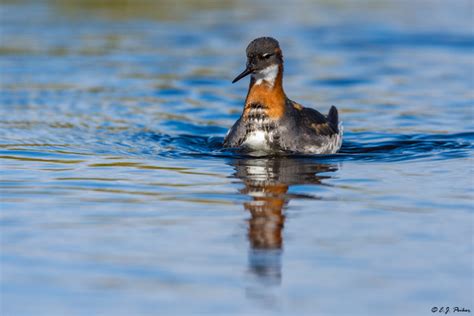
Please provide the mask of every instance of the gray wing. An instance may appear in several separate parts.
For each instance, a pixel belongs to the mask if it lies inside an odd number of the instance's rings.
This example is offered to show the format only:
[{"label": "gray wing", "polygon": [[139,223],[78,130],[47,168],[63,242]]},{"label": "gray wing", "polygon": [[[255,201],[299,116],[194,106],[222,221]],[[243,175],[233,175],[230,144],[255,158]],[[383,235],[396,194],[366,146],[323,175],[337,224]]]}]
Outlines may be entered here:
[{"label": "gray wing", "polygon": [[242,118],[240,117],[234,124],[228,132],[224,140],[223,147],[228,148],[232,148],[239,147],[242,143],[244,139],[245,135],[245,127],[243,123],[242,122]]},{"label": "gray wing", "polygon": [[[338,133],[337,112],[336,108],[332,107],[327,118],[319,112],[311,108],[305,108],[301,111],[302,113],[301,120],[303,124],[301,126],[310,127],[317,135],[326,136],[330,136]],[[336,122],[334,122],[334,114],[335,118]],[[327,119],[330,118],[331,120]]]}]

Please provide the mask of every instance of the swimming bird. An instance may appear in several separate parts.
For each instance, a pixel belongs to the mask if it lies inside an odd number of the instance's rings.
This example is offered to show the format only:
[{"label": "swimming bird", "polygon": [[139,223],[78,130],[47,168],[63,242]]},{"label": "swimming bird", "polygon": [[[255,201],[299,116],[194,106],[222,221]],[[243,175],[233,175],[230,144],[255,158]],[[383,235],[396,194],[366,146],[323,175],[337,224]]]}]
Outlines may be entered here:
[{"label": "swimming bird", "polygon": [[234,83],[248,75],[251,75],[250,84],[243,111],[240,117],[230,129],[225,137],[223,145],[226,148],[237,148],[256,155],[263,155],[283,153],[312,154],[332,154],[338,151],[342,143],[342,130],[339,124],[337,107],[332,106],[326,116],[311,108],[304,107],[288,98],[283,89],[283,55],[277,40],[270,37],[261,37],[251,41],[246,50],[247,60],[246,69],[231,82]]}]

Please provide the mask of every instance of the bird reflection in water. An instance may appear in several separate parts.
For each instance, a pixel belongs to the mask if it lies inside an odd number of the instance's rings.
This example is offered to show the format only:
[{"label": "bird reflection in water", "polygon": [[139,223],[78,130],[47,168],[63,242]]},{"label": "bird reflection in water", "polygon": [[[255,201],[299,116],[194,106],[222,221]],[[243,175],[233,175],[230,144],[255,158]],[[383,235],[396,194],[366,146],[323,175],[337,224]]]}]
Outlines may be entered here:
[{"label": "bird reflection in water", "polygon": [[[250,274],[256,277],[258,283],[267,286],[281,285],[282,273],[281,258],[283,247],[283,229],[285,222],[285,216],[284,211],[291,199],[299,198],[312,199],[320,199],[316,196],[303,194],[288,194],[290,185],[323,185],[323,180],[329,178],[328,172],[337,171],[336,165],[318,163],[314,159],[292,158],[259,158],[257,159],[241,159],[231,162],[235,169],[234,176],[242,180],[245,186],[240,192],[251,197],[251,201],[244,203],[244,208],[250,212],[250,216],[248,227],[248,238],[250,243],[249,256],[249,266]],[[260,293],[252,291],[251,295],[254,297]]]}]

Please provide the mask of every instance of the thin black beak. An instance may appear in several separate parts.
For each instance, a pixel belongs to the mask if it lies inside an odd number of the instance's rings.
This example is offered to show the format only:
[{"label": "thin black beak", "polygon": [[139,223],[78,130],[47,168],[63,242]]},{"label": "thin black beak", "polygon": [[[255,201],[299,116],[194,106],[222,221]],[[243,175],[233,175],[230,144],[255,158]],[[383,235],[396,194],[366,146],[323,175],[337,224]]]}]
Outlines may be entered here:
[{"label": "thin black beak", "polygon": [[252,73],[254,71],[248,67],[246,69],[233,80],[232,83],[234,83],[246,76]]}]

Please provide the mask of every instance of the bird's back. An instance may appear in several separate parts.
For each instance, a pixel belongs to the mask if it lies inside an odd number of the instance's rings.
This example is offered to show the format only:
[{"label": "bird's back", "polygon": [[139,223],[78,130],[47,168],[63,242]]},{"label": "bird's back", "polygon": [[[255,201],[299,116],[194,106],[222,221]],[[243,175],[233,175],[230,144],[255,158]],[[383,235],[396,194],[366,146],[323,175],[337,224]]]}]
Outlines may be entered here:
[{"label": "bird's back", "polygon": [[289,113],[282,119],[281,125],[286,131],[282,136],[281,141],[289,151],[301,153],[331,154],[337,152],[341,145],[342,140],[342,136],[340,132],[339,125],[338,112],[336,107],[332,106],[329,111],[327,117],[314,109],[305,107],[293,101],[288,101],[291,105],[288,109]]}]

